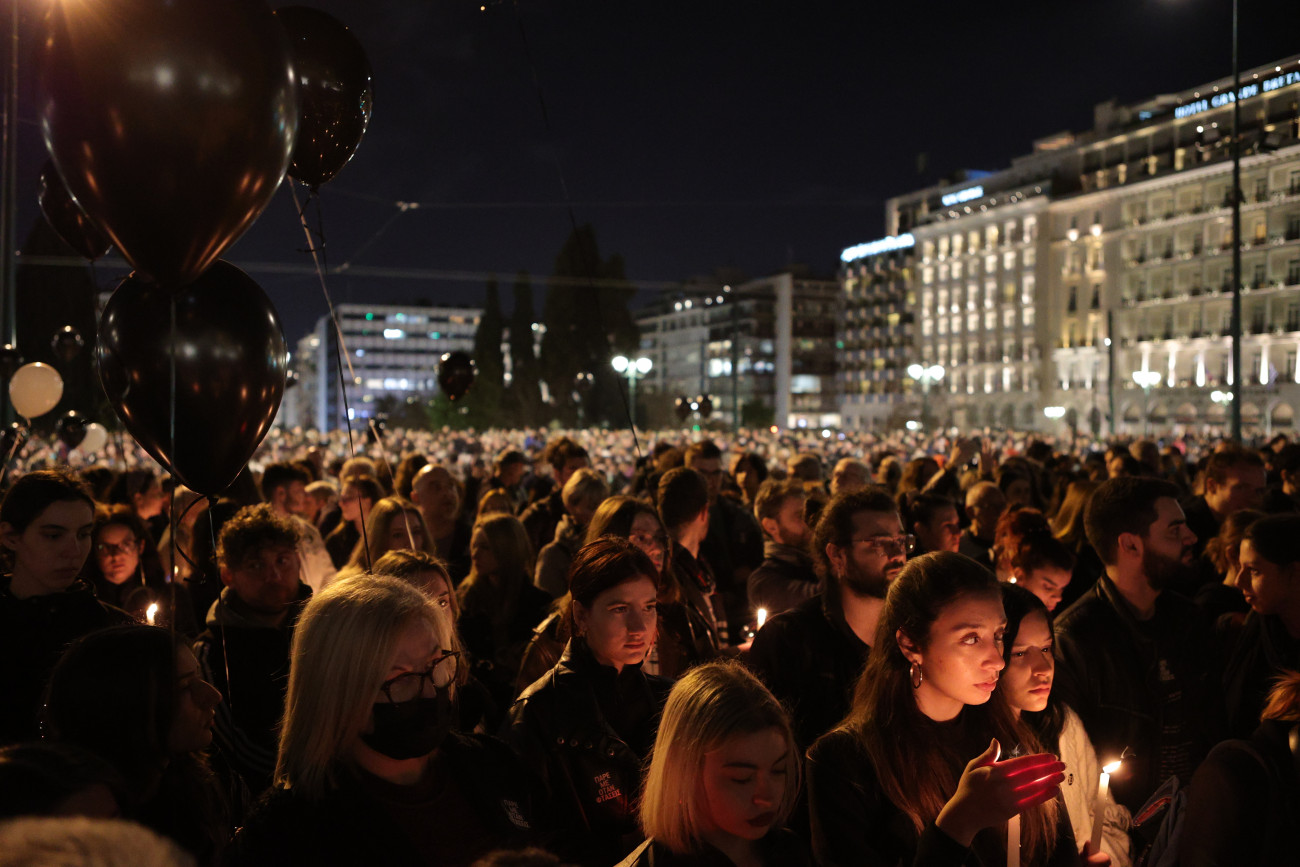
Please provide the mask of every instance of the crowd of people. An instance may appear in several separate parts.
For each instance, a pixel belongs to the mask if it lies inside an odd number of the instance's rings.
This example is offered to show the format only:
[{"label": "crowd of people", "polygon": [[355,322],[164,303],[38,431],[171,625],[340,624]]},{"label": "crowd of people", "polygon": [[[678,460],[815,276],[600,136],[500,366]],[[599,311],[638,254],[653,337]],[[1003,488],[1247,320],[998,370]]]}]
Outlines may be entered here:
[{"label": "crowd of people", "polygon": [[366,439],[275,430],[231,489],[211,498],[175,486],[137,450],[116,440],[99,456],[33,441],[9,463],[0,515],[0,852],[130,852],[130,863],[224,865],[855,865],[1266,865],[1291,860],[1300,818],[1300,446],[1280,437],[1253,448],[1208,440],[1067,443],[1012,433],[883,436],[825,431],[659,432],[643,442],[617,431],[390,432]]}]

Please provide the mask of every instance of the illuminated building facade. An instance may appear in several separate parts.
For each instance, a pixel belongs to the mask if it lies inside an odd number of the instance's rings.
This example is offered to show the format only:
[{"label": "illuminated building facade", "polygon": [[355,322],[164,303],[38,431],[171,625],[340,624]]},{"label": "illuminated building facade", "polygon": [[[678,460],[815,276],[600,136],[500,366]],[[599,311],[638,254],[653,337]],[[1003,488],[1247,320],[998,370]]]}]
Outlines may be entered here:
[{"label": "illuminated building facade", "polygon": [[297,419],[289,422],[323,431],[344,428],[345,414],[339,386],[340,360],[347,385],[347,403],[354,420],[372,418],[386,399],[427,401],[437,393],[437,367],[442,354],[458,350],[472,352],[474,334],[483,311],[479,308],[406,305],[371,305],[350,303],[336,306],[348,358],[339,359],[329,317],[321,317],[314,330],[299,342],[293,365],[300,378],[295,397]]}]

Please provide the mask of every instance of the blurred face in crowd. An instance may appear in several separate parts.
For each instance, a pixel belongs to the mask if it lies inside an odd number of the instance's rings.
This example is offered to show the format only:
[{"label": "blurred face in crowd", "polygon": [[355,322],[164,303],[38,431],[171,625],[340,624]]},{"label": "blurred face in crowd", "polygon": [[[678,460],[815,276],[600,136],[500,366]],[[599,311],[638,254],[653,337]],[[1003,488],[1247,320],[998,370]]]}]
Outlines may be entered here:
[{"label": "blurred face in crowd", "polygon": [[296,547],[291,545],[269,544],[245,555],[243,561],[235,567],[222,567],[222,580],[245,606],[260,614],[272,616],[283,614],[297,598],[299,590],[300,562]]},{"label": "blurred face in crowd", "polygon": [[704,838],[709,841],[725,836],[754,842],[765,836],[774,824],[787,787],[791,749],[782,730],[768,727],[758,732],[734,735],[726,740],[716,749],[705,754],[701,780],[703,814],[700,822]]},{"label": "blurred face in crowd", "polygon": [[806,498],[802,496],[787,496],[781,503],[774,518],[763,519],[763,527],[777,543],[802,549],[808,544],[810,530],[804,518]]},{"label": "blurred face in crowd", "polygon": [[1046,617],[1036,611],[1024,617],[1012,642],[1010,660],[1001,675],[999,688],[1012,708],[1018,713],[1022,711],[1041,712],[1046,708],[1052,687],[1054,675],[1053,636]]},{"label": "blurred face in crowd", "polygon": [[687,465],[703,475],[707,484],[709,501],[710,504],[714,503],[721,491],[723,479],[723,474],[720,458],[710,458],[694,457]]},{"label": "blurred face in crowd", "polygon": [[144,545],[143,541],[136,538],[131,528],[122,524],[109,524],[100,528],[96,536],[94,551],[102,574],[107,581],[116,585],[122,584],[137,574]]},{"label": "blurred face in crowd", "polygon": [[394,515],[389,527],[387,538],[387,550],[423,550],[426,542],[419,514],[404,511]]},{"label": "blurred face in crowd", "polygon": [[176,684],[177,708],[168,740],[169,753],[179,755],[205,749],[212,743],[215,710],[222,698],[220,692],[202,677],[196,658],[187,647],[181,646],[176,649]]},{"label": "blurred face in crowd", "polygon": [[1017,477],[1006,486],[1004,493],[1006,504],[1010,506],[1032,506],[1032,486],[1028,479],[1021,477]]},{"label": "blurred face in crowd", "polygon": [[960,542],[961,529],[955,506],[945,506],[934,511],[928,523],[916,522],[914,529],[920,548],[928,552],[935,551],[957,552]]},{"label": "blurred face in crowd", "polygon": [[1221,519],[1225,516],[1246,509],[1261,509],[1267,482],[1265,468],[1256,466],[1244,465],[1231,468],[1227,471],[1224,481],[1219,482],[1207,477],[1205,481],[1205,499],[1212,512]]},{"label": "blurred face in crowd", "polygon": [[499,479],[502,486],[508,488],[515,486],[519,483],[526,471],[527,467],[526,463],[519,461],[514,461],[501,467],[499,473]]},{"label": "blurred face in crowd", "polygon": [[300,516],[305,512],[306,486],[301,480],[293,480],[277,488],[273,493],[271,502],[274,508],[281,513]]},{"label": "blurred face in crowd", "polygon": [[417,584],[435,603],[442,610],[448,610],[455,616],[455,601],[447,574],[440,570],[431,569],[420,572],[415,580]]},{"label": "blurred face in crowd", "polygon": [[154,478],[144,491],[133,496],[132,503],[135,513],[143,520],[147,520],[161,514],[167,499],[159,482]]},{"label": "blurred face in crowd", "polygon": [[91,550],[94,517],[92,507],[83,501],[63,501],[50,504],[20,534],[9,523],[0,523],[0,542],[13,553],[13,581],[10,589],[21,598],[64,591],[77,579]]},{"label": "blurred face in crowd", "polygon": [[573,601],[575,625],[579,634],[585,637],[586,643],[597,661],[621,671],[625,665],[638,664],[643,661],[657,634],[657,605],[658,591],[652,578],[642,577],[609,588],[597,595],[589,608],[578,601]]},{"label": "blurred face in crowd", "polygon": [[968,499],[967,509],[972,521],[972,531],[980,538],[990,542],[993,540],[997,522],[1007,507],[1007,501],[1000,488],[991,483],[982,483],[974,493],[974,497]]},{"label": "blurred face in crowd", "polygon": [[1061,601],[1064,590],[1072,578],[1072,572],[1053,566],[1043,566],[1026,572],[1018,568],[1013,571],[1015,582],[1031,592],[1043,602],[1050,612],[1054,612]]},{"label": "blurred face in crowd", "polygon": [[663,532],[657,519],[647,512],[640,512],[632,520],[628,539],[649,556],[658,571],[662,572],[669,547],[669,540]]},{"label": "blurred face in crowd", "polygon": [[469,551],[473,570],[477,575],[485,576],[494,574],[499,567],[498,561],[491,549],[487,534],[480,528],[474,530],[472,534]]},{"label": "blurred face in crowd", "polygon": [[846,547],[829,544],[827,554],[833,572],[844,587],[857,595],[878,598],[884,597],[889,585],[905,565],[908,550],[900,519],[896,513],[861,511],[852,516],[853,531]]},{"label": "blurred face in crowd", "polygon": [[374,503],[370,498],[363,496],[360,487],[348,482],[344,486],[339,502],[341,516],[343,520],[355,523],[364,523]]},{"label": "blurred face in crowd", "polygon": [[943,608],[931,627],[924,646],[919,648],[900,632],[899,643],[909,661],[919,663],[923,681],[914,693],[921,711],[936,722],[954,719],[965,705],[980,705],[988,701],[997,685],[1000,673],[1004,666],[1002,639],[1006,621],[1000,598],[992,596],[963,596]]},{"label": "blurred face in crowd", "polygon": [[1153,590],[1161,590],[1191,578],[1193,573],[1193,550],[1196,540],[1195,534],[1188,528],[1184,514],[1177,501],[1169,497],[1163,497],[1156,501],[1157,518],[1143,539],[1142,570]]},{"label": "blurred face in crowd", "polygon": [[1241,542],[1240,555],[1240,568],[1236,582],[1252,609],[1262,615],[1278,615],[1287,614],[1294,618],[1300,617],[1300,563],[1280,565],[1267,560],[1254,546],[1250,539]]},{"label": "blurred face in crowd", "polygon": [[865,488],[870,482],[870,476],[868,468],[861,462],[850,458],[846,458],[839,461],[834,468],[830,481],[830,492],[832,496]]},{"label": "blurred face in crowd", "polygon": [[443,523],[454,521],[459,510],[460,502],[459,490],[454,479],[446,469],[440,466],[429,465],[419,471],[413,484],[412,496],[421,511],[434,522]]},{"label": "blurred face in crowd", "polygon": [[750,460],[744,455],[739,455],[733,465],[732,475],[743,493],[746,502],[752,503],[761,485],[761,481]]},{"label": "blurred face in crowd", "polygon": [[556,482],[561,487],[565,484],[572,475],[579,470],[591,466],[588,457],[571,457],[560,469],[556,476]]}]

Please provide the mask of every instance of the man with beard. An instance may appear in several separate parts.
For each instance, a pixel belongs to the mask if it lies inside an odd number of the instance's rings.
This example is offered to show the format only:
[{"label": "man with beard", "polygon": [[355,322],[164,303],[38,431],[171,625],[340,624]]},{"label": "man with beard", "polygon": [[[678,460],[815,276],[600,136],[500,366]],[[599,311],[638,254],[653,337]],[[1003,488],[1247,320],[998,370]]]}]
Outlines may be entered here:
[{"label": "man with beard", "polygon": [[747,662],[791,712],[795,737],[803,751],[842,720],[850,706],[853,687],[864,667],[888,587],[904,565],[915,540],[904,532],[895,502],[886,489],[876,486],[835,496],[822,511],[813,535],[812,551],[824,585],[824,591],[767,622],[756,634]]},{"label": "man with beard", "polygon": [[1190,600],[1166,588],[1184,581],[1192,568],[1195,538],[1178,503],[1178,488],[1166,481],[1144,477],[1124,477],[1105,481],[1093,494],[1084,513],[1085,533],[1106,568],[1098,583],[1056,620],[1056,696],[1078,713],[1103,763],[1127,754],[1122,772],[1112,777],[1111,790],[1117,800],[1135,812],[1164,781],[1175,776],[1184,785],[1221,731],[1223,712],[1215,686],[1219,681],[1210,627]]},{"label": "man with beard", "polygon": [[755,500],[754,511],[766,537],[764,549],[765,559],[749,577],[748,592],[750,605],[754,611],[763,610],[771,617],[794,607],[815,595],[820,587],[812,560],[807,551],[810,530],[804,518],[804,510],[807,497],[803,485],[797,480],[767,480],[760,488]]}]

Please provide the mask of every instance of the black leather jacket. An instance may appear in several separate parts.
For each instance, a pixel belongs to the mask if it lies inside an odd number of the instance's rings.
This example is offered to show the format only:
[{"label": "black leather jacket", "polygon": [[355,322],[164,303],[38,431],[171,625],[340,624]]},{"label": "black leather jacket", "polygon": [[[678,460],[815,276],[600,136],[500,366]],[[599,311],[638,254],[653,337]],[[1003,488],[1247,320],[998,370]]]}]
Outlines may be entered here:
[{"label": "black leather jacket", "polygon": [[[1162,677],[1172,678],[1182,690],[1183,721],[1191,740],[1191,763],[1193,770],[1220,736],[1223,716],[1215,642],[1210,628],[1197,608],[1184,596],[1167,591],[1158,596],[1154,618],[1141,625],[1108,576],[1103,575],[1091,589],[1055,621],[1057,668],[1054,687],[1058,697],[1078,713],[1103,763],[1129,752],[1121,772],[1111,779],[1111,790],[1116,800],[1135,812],[1161,783],[1159,765],[1163,724],[1159,699]],[[1152,628],[1161,632],[1167,645],[1167,671],[1160,671],[1157,642],[1151,637]]]},{"label": "black leather jacket", "polygon": [[608,867],[626,856],[642,839],[637,830],[635,806],[641,783],[641,768],[651,749],[659,716],[671,685],[668,680],[643,674],[638,666],[625,666],[621,674],[597,662],[581,639],[571,640],[554,668],[524,691],[510,710],[501,736],[542,780],[546,798],[542,822],[556,834],[555,853],[580,864]]}]

